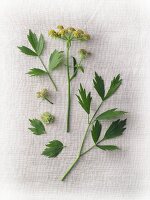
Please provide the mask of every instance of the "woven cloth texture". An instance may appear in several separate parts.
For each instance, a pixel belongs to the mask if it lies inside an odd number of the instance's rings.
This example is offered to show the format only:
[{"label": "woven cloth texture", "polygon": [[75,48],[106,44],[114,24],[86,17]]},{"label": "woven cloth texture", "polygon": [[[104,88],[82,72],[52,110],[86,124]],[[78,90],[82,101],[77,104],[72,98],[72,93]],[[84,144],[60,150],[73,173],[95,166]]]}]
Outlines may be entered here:
[{"label": "woven cloth texture", "polygon": [[[150,97],[149,93],[150,79],[150,8],[148,1],[118,0],[43,0],[17,0],[11,1],[7,0],[1,2],[0,15],[0,36],[1,40],[0,51],[0,128],[0,150],[1,154],[0,169],[0,192],[2,200],[12,199],[25,200],[70,200],[74,199],[78,200],[111,199],[117,200],[130,199],[148,199],[150,187],[150,156],[149,158],[150,147],[149,143],[150,139],[149,127],[150,111]],[[104,111],[108,108],[117,108],[127,111],[127,129],[123,136],[108,142],[111,144],[115,144],[121,147],[122,151],[109,152],[102,151],[95,149],[84,156],[68,177],[65,182],[61,182],[60,178],[71,163],[75,158],[78,149],[85,130],[87,126],[87,116],[78,103],[76,96],[80,82],[87,90],[92,92],[93,99],[91,112],[94,113],[100,101],[100,99],[94,90],[92,81],[95,71],[104,78],[108,89],[110,82],[115,75],[120,74],[123,80],[123,83],[118,92],[103,105],[101,111]],[[42,57],[47,65],[50,53],[55,49],[64,50],[65,44],[61,41],[52,39],[48,37],[48,30],[57,26],[59,24],[81,28],[91,34],[92,39],[87,42],[81,42],[73,43],[71,51],[71,55],[77,55],[80,48],[85,48],[93,54],[84,62],[85,70],[85,74],[79,73],[78,77],[72,82],[71,123],[71,133],[66,133],[67,86],[66,73],[65,67],[61,67],[52,73],[58,87],[58,92],[55,92],[47,77],[43,78],[30,77],[26,74],[29,69],[35,67],[42,67],[38,59],[21,54],[16,46],[24,45],[28,45],[26,36],[30,28],[39,35],[42,32],[46,41],[46,47]],[[36,136],[30,133],[28,129],[29,125],[28,118],[39,118],[41,113],[47,110],[56,116],[56,121],[54,124],[47,126],[47,134],[40,136]],[[67,146],[56,159],[49,159],[41,155],[44,145],[53,139],[57,139],[63,142]],[[45,87],[49,89],[54,105],[52,106],[46,102],[42,102],[36,98],[36,92]],[[85,148],[93,143],[89,136]],[[104,130],[110,123],[106,123]]]}]

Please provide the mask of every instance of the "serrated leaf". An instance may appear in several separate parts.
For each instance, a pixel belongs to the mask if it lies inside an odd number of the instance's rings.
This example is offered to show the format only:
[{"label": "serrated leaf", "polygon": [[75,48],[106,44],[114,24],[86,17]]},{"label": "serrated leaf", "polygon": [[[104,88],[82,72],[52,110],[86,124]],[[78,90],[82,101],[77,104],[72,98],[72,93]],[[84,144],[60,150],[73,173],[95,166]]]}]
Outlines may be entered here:
[{"label": "serrated leaf", "polygon": [[37,56],[37,54],[33,51],[27,47],[25,46],[20,46],[22,47],[18,47],[21,51],[23,53],[27,55],[33,56]]},{"label": "serrated leaf", "polygon": [[90,91],[87,95],[86,92],[85,88],[84,90],[83,88],[81,84],[80,83],[80,87],[79,92],[80,96],[78,95],[76,95],[78,99],[80,104],[85,111],[89,114],[90,114],[90,107],[92,98],[91,95]]},{"label": "serrated leaf", "polygon": [[102,127],[100,123],[98,122],[100,121],[96,121],[96,123],[92,126],[92,130],[91,131],[93,140],[95,144],[96,144],[100,136]]},{"label": "serrated leaf", "polygon": [[35,51],[37,52],[38,40],[36,34],[34,33],[30,30],[29,31],[29,35],[27,35],[28,40]]},{"label": "serrated leaf", "polygon": [[122,79],[120,79],[120,75],[119,73],[116,77],[115,76],[111,82],[110,88],[109,89],[105,97],[105,100],[112,96],[118,89],[122,83]]},{"label": "serrated leaf", "polygon": [[37,68],[32,68],[32,70],[31,68],[27,74],[29,74],[31,76],[40,76],[48,74],[47,73],[47,72],[41,69]]},{"label": "serrated leaf", "polygon": [[31,130],[32,133],[36,135],[41,135],[45,133],[45,128],[43,124],[40,120],[36,119],[29,119],[30,123],[32,127],[27,129]]},{"label": "serrated leaf", "polygon": [[97,147],[105,151],[108,151],[106,150],[110,151],[119,150],[119,147],[118,147],[114,145],[96,145]]},{"label": "serrated leaf", "polygon": [[110,139],[120,136],[121,136],[126,128],[125,129],[126,123],[126,119],[124,120],[120,120],[119,118],[119,120],[112,122],[112,123],[106,132],[103,140]]},{"label": "serrated leaf", "polygon": [[44,40],[44,38],[42,34],[41,34],[38,42],[37,49],[37,54],[40,56],[42,54],[44,47],[44,43],[45,45]]},{"label": "serrated leaf", "polygon": [[52,157],[56,157],[62,150],[64,147],[62,143],[63,142],[61,142],[57,140],[54,140],[50,142],[46,145],[48,147],[46,148],[45,149],[42,153],[42,155],[44,155],[50,158]]},{"label": "serrated leaf", "polygon": [[115,109],[111,109],[104,112],[97,117],[96,120],[100,120],[98,121],[103,120],[110,120],[121,116],[125,114],[127,112],[121,111],[117,111],[117,108],[113,108]]},{"label": "serrated leaf", "polygon": [[99,76],[95,71],[95,79],[93,79],[94,87],[101,98],[103,100],[104,100],[105,94],[105,90],[104,81],[101,76]]},{"label": "serrated leaf", "polygon": [[51,53],[49,61],[49,70],[53,70],[59,66],[62,62],[64,57],[64,55],[62,51],[59,51],[55,49],[53,52],[54,53]]}]

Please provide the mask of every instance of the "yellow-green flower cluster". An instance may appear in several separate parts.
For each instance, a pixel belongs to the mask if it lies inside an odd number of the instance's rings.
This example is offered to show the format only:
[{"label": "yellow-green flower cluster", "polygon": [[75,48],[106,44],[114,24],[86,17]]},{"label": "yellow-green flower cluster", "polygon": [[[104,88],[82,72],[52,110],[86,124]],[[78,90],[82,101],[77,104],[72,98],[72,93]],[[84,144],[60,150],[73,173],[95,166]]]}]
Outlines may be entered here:
[{"label": "yellow-green flower cluster", "polygon": [[80,49],[79,52],[80,57],[81,59],[85,59],[89,54],[90,56],[90,52],[89,52],[84,49]]},{"label": "yellow-green flower cluster", "polygon": [[49,94],[48,90],[45,88],[40,91],[35,94],[37,94],[37,98],[42,98],[43,99],[48,98]]},{"label": "yellow-green flower cluster", "polygon": [[43,123],[48,124],[53,123],[55,119],[55,118],[52,114],[48,112],[44,112],[41,116],[41,121],[42,119]]},{"label": "yellow-green flower cluster", "polygon": [[90,35],[85,32],[84,31],[80,29],[76,29],[72,27],[65,28],[61,25],[58,25],[57,28],[57,30],[51,30],[48,32],[49,36],[56,38],[58,38],[66,40],[80,40],[85,41],[90,40]]}]

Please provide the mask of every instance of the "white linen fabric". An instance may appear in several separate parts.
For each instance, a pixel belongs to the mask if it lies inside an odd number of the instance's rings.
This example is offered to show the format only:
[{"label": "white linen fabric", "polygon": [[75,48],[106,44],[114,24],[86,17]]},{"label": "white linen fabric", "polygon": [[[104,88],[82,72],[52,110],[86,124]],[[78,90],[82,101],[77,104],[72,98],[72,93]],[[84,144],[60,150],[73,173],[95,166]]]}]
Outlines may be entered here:
[{"label": "white linen fabric", "polygon": [[[0,67],[1,71],[0,96],[0,150],[1,154],[0,169],[0,187],[2,200],[10,199],[27,200],[61,200],[66,200],[75,199],[79,200],[110,199],[120,200],[125,199],[149,199],[150,179],[150,156],[149,158],[150,147],[149,143],[150,139],[149,127],[150,107],[150,97],[149,93],[150,77],[150,13],[148,1],[118,0],[54,0],[56,1],[48,0],[16,0],[10,1],[6,0],[1,2],[0,15],[0,37],[1,41],[0,50]],[[123,150],[114,152],[105,152],[95,149],[84,156],[65,181],[61,183],[60,178],[71,163],[74,160],[87,124],[87,116],[78,103],[76,95],[80,81],[88,91],[92,91],[93,100],[92,105],[92,114],[101,100],[93,89],[92,81],[95,71],[103,77],[108,88],[112,78],[119,73],[123,79],[123,84],[117,93],[104,104],[102,111],[108,108],[117,108],[127,111],[127,129],[122,137],[115,139],[109,143],[118,145]],[[38,34],[43,33],[46,41],[46,48],[42,57],[47,64],[50,53],[56,48],[59,50],[64,50],[65,46],[62,41],[54,40],[48,37],[48,30],[59,25],[78,27],[87,31],[92,37],[91,41],[80,43],[74,43],[72,47],[71,55],[77,55],[79,49],[84,48],[88,50],[92,53],[91,57],[85,62],[85,74],[80,73],[72,83],[71,133],[66,133],[67,84],[65,67],[61,67],[52,74],[58,86],[58,92],[54,91],[52,86],[47,78],[32,78],[25,74],[30,68],[37,67],[41,67],[39,60],[22,54],[18,51],[17,46],[23,45],[28,45],[26,36],[30,28]],[[43,111],[49,111],[56,116],[56,123],[46,127],[48,133],[41,136],[36,136],[30,133],[28,129],[29,125],[28,118],[38,118]],[[57,139],[63,142],[67,146],[57,158],[53,159],[49,159],[40,155],[44,147],[44,145],[53,139]],[[40,102],[36,97],[36,92],[45,87],[49,88],[54,105],[52,106],[45,102]],[[85,146],[92,144],[90,137]]]}]

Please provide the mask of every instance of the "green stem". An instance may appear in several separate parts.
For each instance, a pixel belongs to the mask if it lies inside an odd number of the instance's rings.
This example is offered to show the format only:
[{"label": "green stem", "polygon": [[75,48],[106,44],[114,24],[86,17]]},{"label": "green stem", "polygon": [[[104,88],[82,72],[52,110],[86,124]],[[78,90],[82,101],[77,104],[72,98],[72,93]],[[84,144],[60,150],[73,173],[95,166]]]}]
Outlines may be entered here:
[{"label": "green stem", "polygon": [[103,138],[102,140],[98,142],[92,146],[80,155],[81,156],[85,155],[87,153],[91,150],[97,145],[103,141]]},{"label": "green stem", "polygon": [[80,147],[79,150],[78,156],[77,157],[74,161],[70,166],[66,172],[65,173],[61,180],[64,181],[64,180],[67,176],[72,170],[79,160],[81,156],[82,156],[95,147],[95,145],[94,145],[89,149],[85,152],[83,154],[82,152],[86,138],[91,124],[97,113],[102,105],[103,101],[102,101],[100,105],[98,107],[96,111],[93,116],[89,122],[89,123],[84,136]]},{"label": "green stem", "polygon": [[68,89],[68,101],[67,116],[67,132],[71,131],[70,130],[70,113],[71,99],[70,83],[70,71],[69,66],[70,68],[69,63],[69,50],[71,45],[69,41],[67,43],[67,50],[66,55],[67,53],[66,57],[67,55],[67,64],[66,62],[67,69],[67,75]]},{"label": "green stem", "polygon": [[64,181],[67,176],[75,166],[76,165],[80,158],[80,157],[81,156],[77,157],[67,170],[61,179],[61,181]]},{"label": "green stem", "polygon": [[53,102],[52,102],[47,98],[44,99],[46,100],[51,104],[53,104]]},{"label": "green stem", "polygon": [[49,78],[53,85],[56,91],[57,91],[57,87],[49,72],[43,61],[39,55],[38,57],[40,60],[43,66],[49,77]]}]

